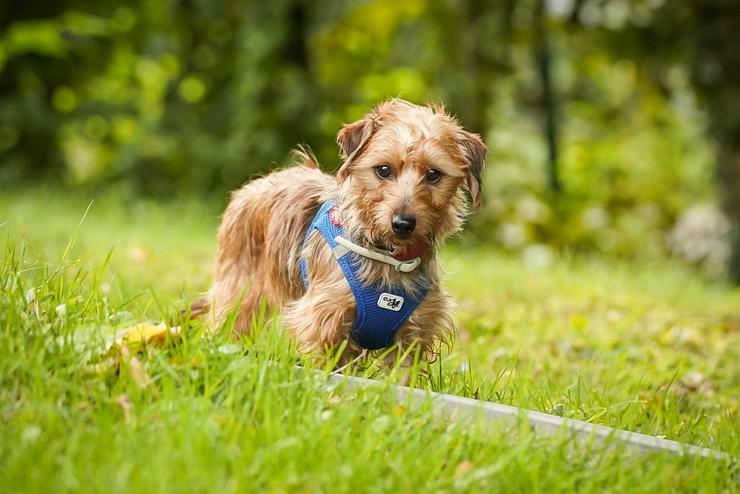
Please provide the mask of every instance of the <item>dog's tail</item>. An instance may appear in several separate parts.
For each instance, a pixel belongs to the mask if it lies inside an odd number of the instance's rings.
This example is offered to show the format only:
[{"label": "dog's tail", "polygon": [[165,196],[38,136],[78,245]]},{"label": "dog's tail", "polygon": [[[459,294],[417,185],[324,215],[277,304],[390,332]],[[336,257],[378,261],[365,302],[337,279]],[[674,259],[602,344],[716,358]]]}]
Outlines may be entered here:
[{"label": "dog's tail", "polygon": [[312,150],[306,145],[300,145],[292,151],[292,155],[294,164],[314,169],[320,169],[319,163]]}]

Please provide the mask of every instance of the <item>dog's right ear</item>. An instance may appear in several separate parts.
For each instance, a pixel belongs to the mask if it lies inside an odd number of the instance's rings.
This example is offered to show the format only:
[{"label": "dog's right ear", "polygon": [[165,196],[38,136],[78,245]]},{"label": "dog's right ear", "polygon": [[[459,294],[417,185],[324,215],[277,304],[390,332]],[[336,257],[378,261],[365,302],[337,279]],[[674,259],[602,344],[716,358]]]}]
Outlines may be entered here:
[{"label": "dog's right ear", "polygon": [[337,177],[340,182],[344,181],[349,174],[352,162],[360,155],[374,133],[377,125],[376,119],[370,116],[365,116],[364,118],[350,124],[345,124],[338,134],[336,140],[340,150],[340,154],[343,164],[337,172]]}]

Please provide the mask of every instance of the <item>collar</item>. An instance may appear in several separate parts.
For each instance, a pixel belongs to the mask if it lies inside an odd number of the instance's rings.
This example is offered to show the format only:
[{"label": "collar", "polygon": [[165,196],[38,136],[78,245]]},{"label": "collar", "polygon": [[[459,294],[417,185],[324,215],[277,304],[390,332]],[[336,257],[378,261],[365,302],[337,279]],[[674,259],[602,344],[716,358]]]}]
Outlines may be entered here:
[{"label": "collar", "polygon": [[[347,250],[355,253],[361,256],[394,266],[397,271],[406,272],[410,272],[417,268],[421,262],[421,255],[429,248],[429,244],[425,241],[421,241],[408,247],[404,252],[396,256],[391,256],[389,252],[379,249],[369,249],[359,245],[341,236],[336,236],[334,240],[338,244]],[[343,226],[335,203],[329,211],[329,219],[331,223],[338,227]]]},{"label": "collar", "polygon": [[[398,271],[405,272],[410,272],[417,268],[421,262],[421,257],[415,257],[412,259],[400,260],[378,250],[371,250],[356,244],[345,238],[337,235],[334,240],[338,245],[361,256],[391,265]],[[341,253],[335,253],[335,255],[341,256]]]}]

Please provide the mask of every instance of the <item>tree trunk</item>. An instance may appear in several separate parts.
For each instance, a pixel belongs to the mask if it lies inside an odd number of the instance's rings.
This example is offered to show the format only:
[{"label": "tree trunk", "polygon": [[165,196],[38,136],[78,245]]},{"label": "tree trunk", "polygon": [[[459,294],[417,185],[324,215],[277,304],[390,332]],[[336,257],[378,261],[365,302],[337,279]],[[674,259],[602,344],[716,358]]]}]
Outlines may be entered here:
[{"label": "tree trunk", "polygon": [[720,149],[718,153],[718,176],[723,208],[730,222],[730,257],[727,268],[729,276],[735,283],[740,284],[740,139],[733,142],[720,143]]},{"label": "tree trunk", "polygon": [[535,38],[535,58],[542,89],[541,106],[544,116],[544,131],[548,152],[547,172],[549,186],[552,192],[557,194],[562,190],[558,167],[558,138],[556,98],[554,92],[551,74],[551,55],[545,12],[544,0],[537,0],[535,8],[534,24]]},{"label": "tree trunk", "polygon": [[731,224],[730,241],[731,252],[728,267],[728,276],[740,285],[740,69],[740,45],[737,38],[740,27],[740,5],[733,0],[700,1],[696,0],[694,15],[697,46],[693,66],[693,81],[704,101],[709,114],[711,131],[717,142],[717,176],[723,208]]}]

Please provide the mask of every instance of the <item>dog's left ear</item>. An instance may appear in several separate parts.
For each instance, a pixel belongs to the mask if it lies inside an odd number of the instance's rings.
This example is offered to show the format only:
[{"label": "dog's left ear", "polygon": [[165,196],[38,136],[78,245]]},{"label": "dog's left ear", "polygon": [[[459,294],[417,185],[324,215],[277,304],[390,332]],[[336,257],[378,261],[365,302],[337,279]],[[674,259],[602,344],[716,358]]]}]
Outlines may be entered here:
[{"label": "dog's left ear", "polygon": [[464,130],[460,130],[458,141],[463,150],[467,163],[467,169],[466,182],[471,196],[473,207],[476,209],[480,208],[482,201],[482,173],[487,152],[487,148],[478,135]]},{"label": "dog's left ear", "polygon": [[340,150],[340,154],[343,164],[337,172],[337,177],[340,182],[344,181],[348,176],[352,162],[360,155],[375,131],[377,126],[376,119],[370,116],[365,117],[351,124],[345,124],[338,134],[336,140]]}]

